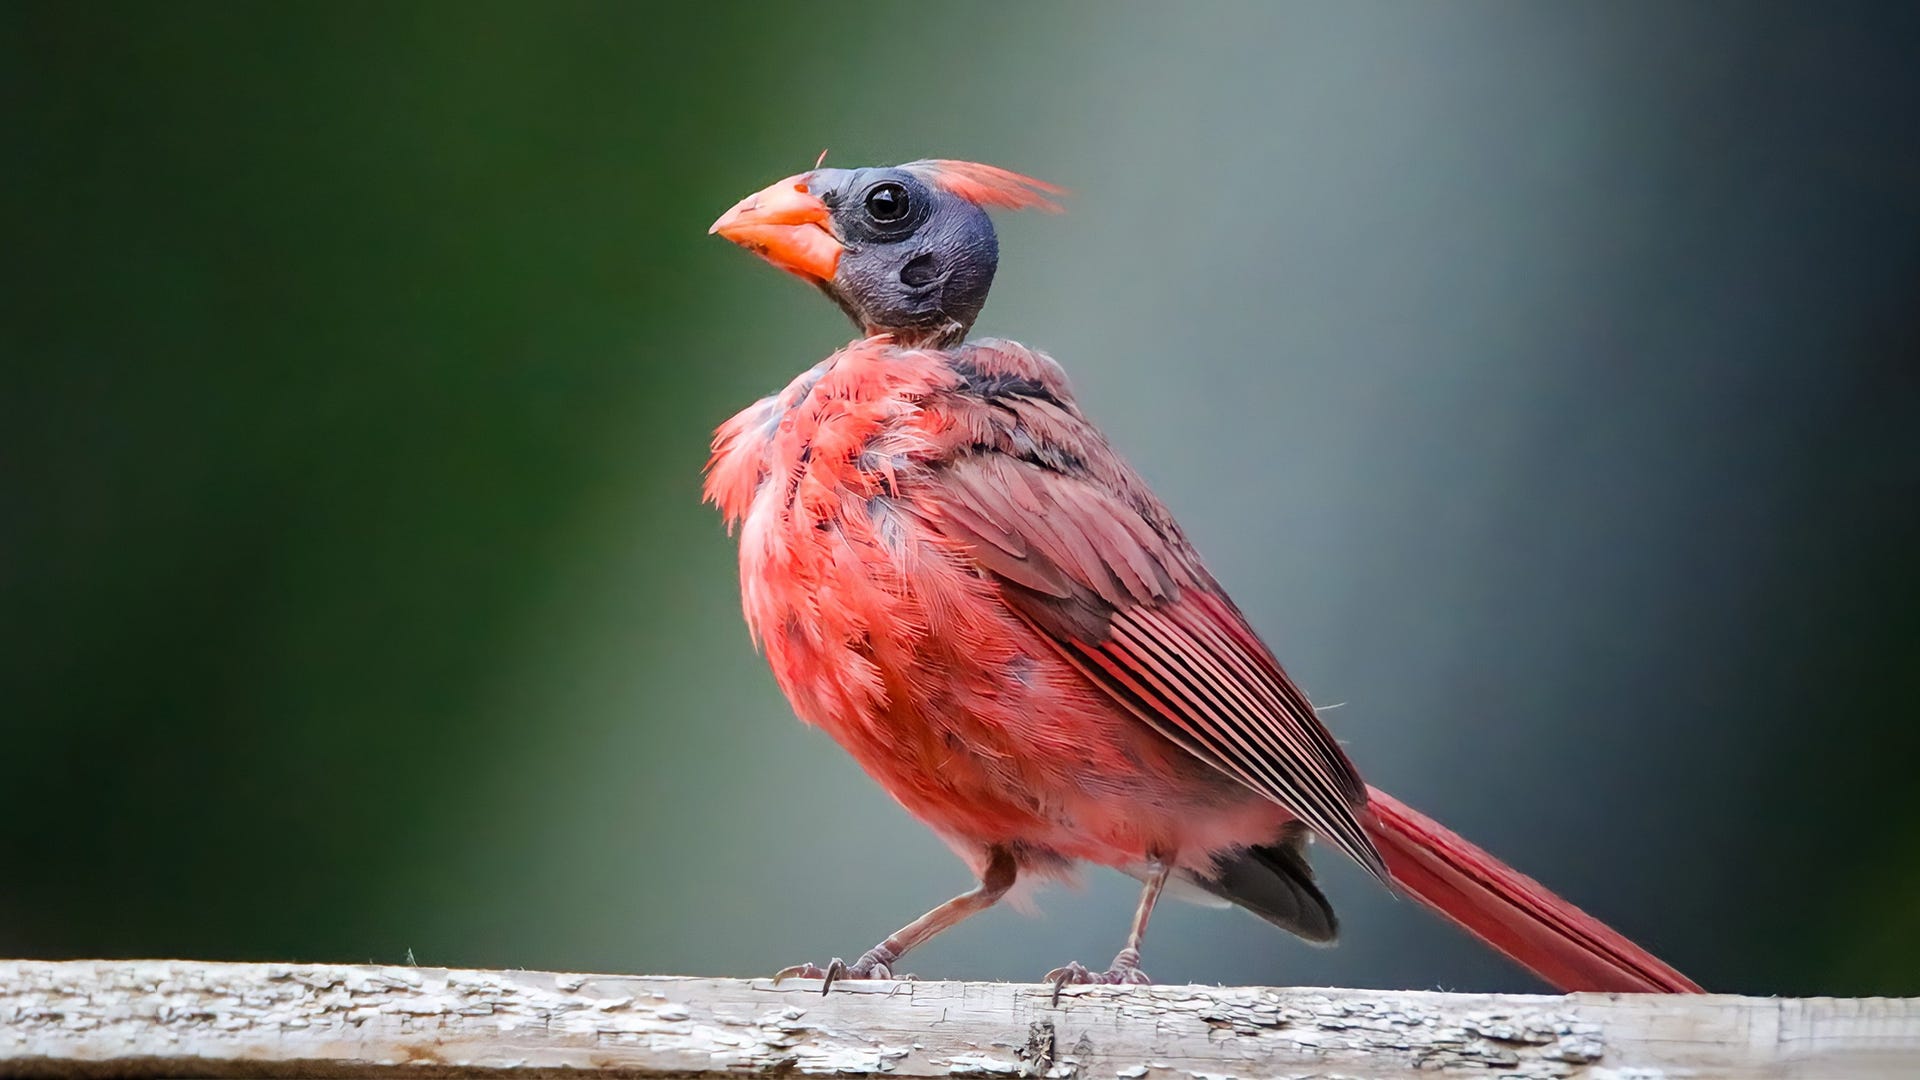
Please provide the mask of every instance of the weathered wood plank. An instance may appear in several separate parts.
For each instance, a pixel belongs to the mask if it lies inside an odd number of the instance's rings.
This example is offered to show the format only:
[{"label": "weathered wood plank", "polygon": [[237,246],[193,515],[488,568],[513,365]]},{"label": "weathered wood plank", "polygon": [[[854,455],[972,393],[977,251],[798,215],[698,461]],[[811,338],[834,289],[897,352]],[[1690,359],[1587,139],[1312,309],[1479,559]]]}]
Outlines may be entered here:
[{"label": "weathered wood plank", "polygon": [[1614,995],[1508,996],[1346,990],[1200,987],[1071,988],[1052,1006],[1048,988],[996,983],[849,983],[823,999],[816,983],[724,980],[366,966],[128,961],[0,962],[0,1076],[61,1077],[546,1075],[582,1071],[637,1077],[773,1074],[1094,1078],[1501,1076],[1514,1078],[1805,1077],[1821,1080],[1920,1075],[1920,999],[1775,999]]}]

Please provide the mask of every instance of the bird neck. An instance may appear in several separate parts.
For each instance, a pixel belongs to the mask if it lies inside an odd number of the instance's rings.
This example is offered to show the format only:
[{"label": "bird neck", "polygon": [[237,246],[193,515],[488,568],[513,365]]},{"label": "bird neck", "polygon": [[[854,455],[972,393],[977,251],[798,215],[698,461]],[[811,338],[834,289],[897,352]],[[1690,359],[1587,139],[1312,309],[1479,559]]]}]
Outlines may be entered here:
[{"label": "bird neck", "polygon": [[966,337],[971,326],[951,319],[938,326],[886,327],[861,322],[862,332],[869,337],[885,335],[891,337],[897,345],[909,348],[944,349],[960,344]]}]

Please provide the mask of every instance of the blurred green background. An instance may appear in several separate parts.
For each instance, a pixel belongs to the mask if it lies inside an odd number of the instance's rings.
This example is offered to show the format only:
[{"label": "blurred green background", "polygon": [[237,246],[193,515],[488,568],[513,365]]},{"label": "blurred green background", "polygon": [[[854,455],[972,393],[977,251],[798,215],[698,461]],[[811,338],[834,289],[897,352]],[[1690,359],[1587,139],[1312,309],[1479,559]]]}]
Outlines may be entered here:
[{"label": "blurred green background", "polygon": [[[1003,272],[980,328],[1049,349],[1074,372],[1084,403],[1155,483],[1282,658],[1321,702],[1365,773],[1615,923],[1712,988],[1769,993],[1920,993],[1919,623],[1920,151],[1911,5],[921,5],[9,4],[0,7],[0,356],[0,955],[313,959],[743,975],[859,950],[967,882],[963,867],[785,707],[740,624],[731,544],[697,494],[709,431],[850,336],[823,299],[704,233],[721,209],[828,148],[842,166],[951,155],[1003,164],[1074,189],[1067,216],[1002,219]],[[1243,915],[1173,906],[1156,922],[1145,965],[1160,979],[1530,990],[1531,979],[1322,856],[1347,939],[1312,951]],[[1031,979],[1068,958],[1104,963],[1123,935],[1134,884],[1096,869],[1083,890],[1047,893],[1039,919],[996,910],[914,957],[921,975]]]}]

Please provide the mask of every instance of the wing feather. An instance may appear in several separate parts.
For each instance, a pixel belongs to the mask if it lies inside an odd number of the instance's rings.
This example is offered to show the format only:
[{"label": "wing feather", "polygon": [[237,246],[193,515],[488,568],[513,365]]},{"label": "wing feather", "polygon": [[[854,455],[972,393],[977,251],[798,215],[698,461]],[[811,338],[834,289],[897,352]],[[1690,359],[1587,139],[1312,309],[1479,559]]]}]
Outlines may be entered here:
[{"label": "wing feather", "polygon": [[[1367,800],[1365,786],[1312,707],[1205,569],[1163,506],[1064,396],[1063,384],[1024,394],[1004,388],[1042,386],[1041,379],[1009,382],[1003,374],[988,388],[963,384],[940,406],[956,416],[950,430],[972,433],[919,476],[912,504],[929,525],[959,543],[983,572],[1000,581],[1007,603],[1108,697],[1167,738],[1243,785],[1275,801],[1384,881],[1385,866],[1357,817]],[[1006,352],[992,358],[1005,368]]]}]

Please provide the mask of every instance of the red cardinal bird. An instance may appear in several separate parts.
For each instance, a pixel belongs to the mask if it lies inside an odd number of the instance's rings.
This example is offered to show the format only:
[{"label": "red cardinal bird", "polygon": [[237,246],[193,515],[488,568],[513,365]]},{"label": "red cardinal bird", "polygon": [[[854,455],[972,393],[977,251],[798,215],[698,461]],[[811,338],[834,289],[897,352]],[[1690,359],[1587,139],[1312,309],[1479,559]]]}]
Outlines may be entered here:
[{"label": "red cardinal bird", "polygon": [[704,493],[738,529],[745,618],[799,717],[831,734],[890,794],[958,851],[980,878],[978,887],[929,911],[849,964],[799,965],[781,974],[823,979],[889,978],[903,954],[1003,897],[1019,877],[1061,877],[1079,860],[1119,868],[1145,883],[1125,946],[1103,973],[1071,963],[1047,975],[1055,984],[1145,982],[1139,948],[1156,901],[1171,881],[1226,899],[1314,943],[1333,940],[1337,921],[1304,856],[1311,833],[1563,990],[1698,992],[1694,983],[1632,942],[1428,818],[1363,783],[1338,743],[1201,561],[1172,516],[1077,406],[1060,365],[1044,354],[1009,341],[965,337],[987,298],[999,251],[986,208],[1054,208],[1060,189],[991,166],[932,159],[890,168],[818,169],[782,180],[736,204],[711,230],[820,287],[865,335],[722,425],[715,437]]}]

